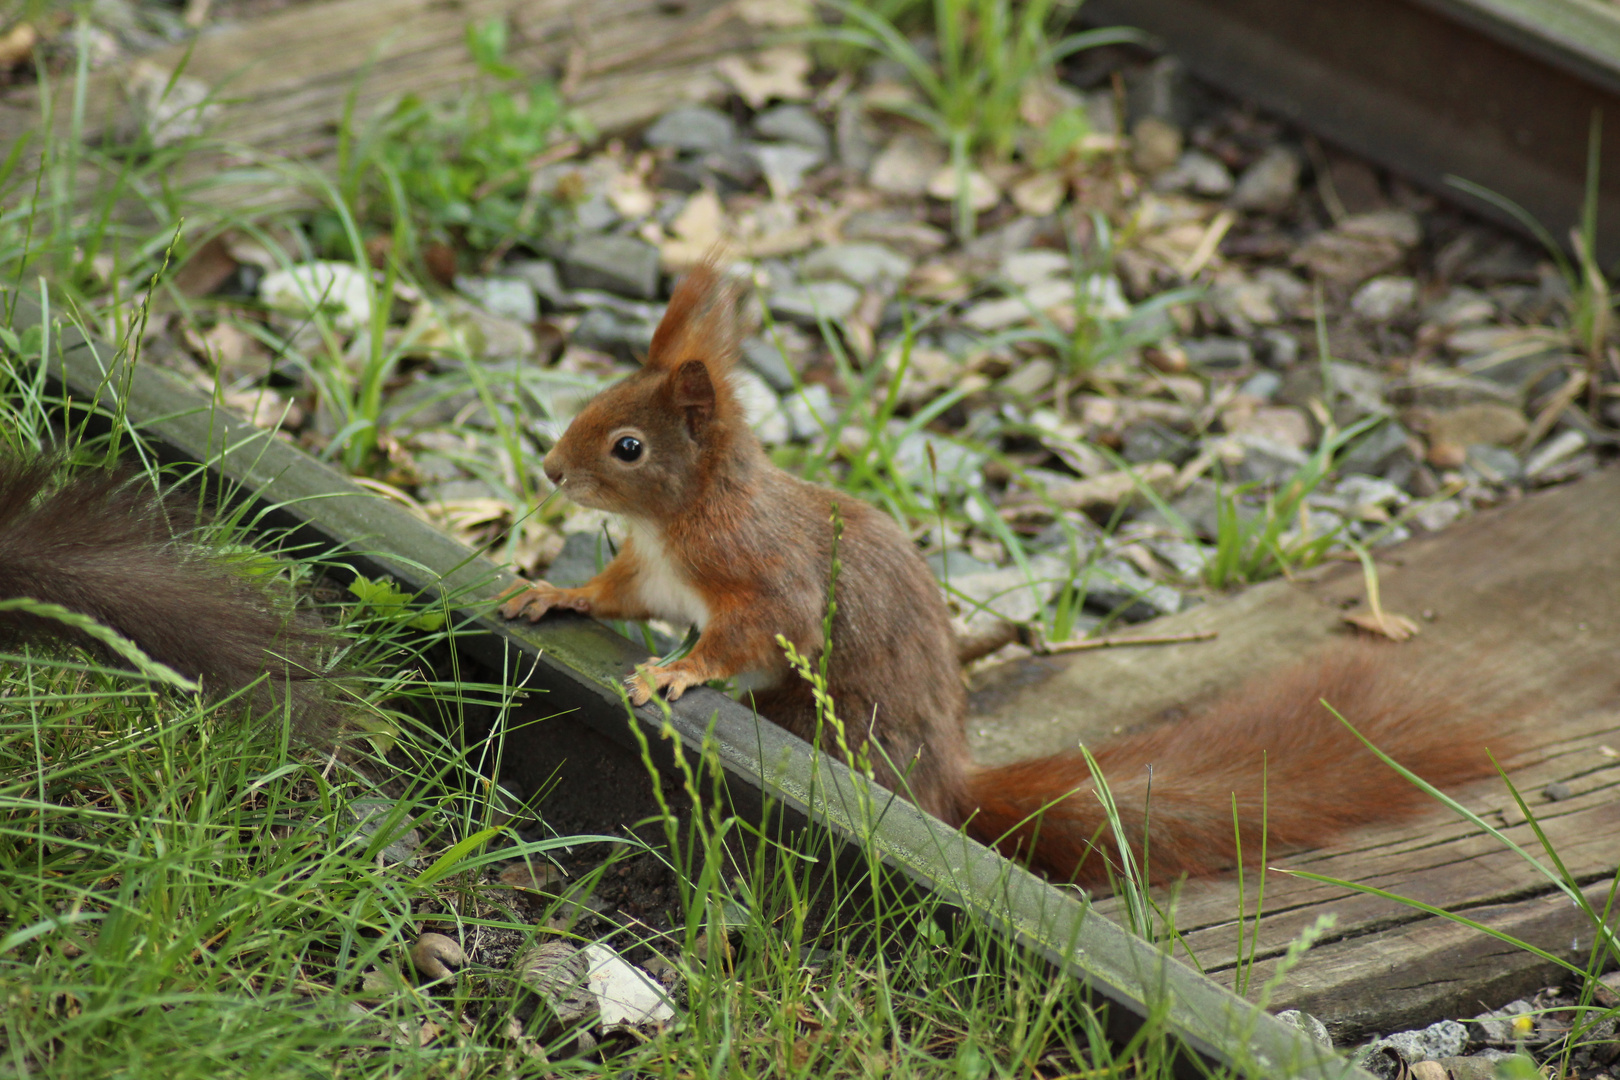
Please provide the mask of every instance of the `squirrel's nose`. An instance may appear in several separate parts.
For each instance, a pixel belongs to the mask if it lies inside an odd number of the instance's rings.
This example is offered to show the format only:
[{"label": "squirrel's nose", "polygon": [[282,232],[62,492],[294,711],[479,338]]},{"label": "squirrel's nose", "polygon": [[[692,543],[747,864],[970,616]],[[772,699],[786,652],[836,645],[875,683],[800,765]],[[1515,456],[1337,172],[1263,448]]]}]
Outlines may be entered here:
[{"label": "squirrel's nose", "polygon": [[554,452],[547,454],[542,463],[544,473],[553,485],[561,486],[563,479],[563,469],[556,460]]}]

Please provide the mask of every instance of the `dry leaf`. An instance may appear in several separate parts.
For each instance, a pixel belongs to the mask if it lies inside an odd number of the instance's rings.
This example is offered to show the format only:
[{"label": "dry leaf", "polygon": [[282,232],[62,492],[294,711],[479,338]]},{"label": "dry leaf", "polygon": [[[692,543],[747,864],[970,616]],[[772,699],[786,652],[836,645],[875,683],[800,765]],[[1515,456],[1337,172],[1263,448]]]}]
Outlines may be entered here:
[{"label": "dry leaf", "polygon": [[1168,462],[1154,462],[1131,471],[1121,470],[1080,480],[1047,484],[1047,496],[1059,506],[1070,509],[1105,509],[1112,508],[1138,491],[1142,485],[1162,494],[1168,492],[1176,476],[1176,468]]},{"label": "dry leaf", "polygon": [[[24,22],[16,25],[0,38],[0,68],[10,68],[30,60],[39,35],[31,24]],[[769,3],[775,0],[764,0]]]},{"label": "dry leaf", "polygon": [[[977,212],[985,212],[995,207],[1001,198],[1001,192],[991,179],[978,170],[971,170],[965,175],[969,205]],[[956,199],[959,188],[957,173],[954,168],[948,166],[935,173],[928,183],[927,192],[931,197],[943,201],[952,201]]]},{"label": "dry leaf", "polygon": [[808,101],[813,94],[807,78],[812,69],[811,59],[805,49],[793,47],[779,47],[761,51],[751,56],[726,55],[715,63],[715,69],[750,107],[757,110],[773,99],[789,101]]},{"label": "dry leaf", "polygon": [[511,888],[534,892],[554,891],[556,885],[565,879],[565,875],[554,866],[548,863],[537,863],[517,862],[503,869],[498,876],[498,882]]},{"label": "dry leaf", "polygon": [[606,187],[606,199],[621,216],[633,220],[643,218],[651,214],[657,207],[656,196],[646,183],[644,176],[631,172],[618,172],[609,181]]},{"label": "dry leaf", "polygon": [[1410,618],[1395,613],[1367,611],[1347,614],[1343,617],[1346,622],[1368,632],[1380,635],[1397,642],[1408,640],[1419,632],[1419,625]]},{"label": "dry leaf", "polygon": [[1067,181],[1061,174],[1054,172],[1040,172],[1027,177],[1011,187],[1010,194],[1014,203],[1022,213],[1033,216],[1043,216],[1053,213],[1062,202],[1067,192]]},{"label": "dry leaf", "polygon": [[691,196],[681,211],[669,225],[673,236],[658,243],[663,267],[666,271],[677,272],[687,269],[701,262],[727,238],[724,209],[717,195],[711,190],[706,188]]}]

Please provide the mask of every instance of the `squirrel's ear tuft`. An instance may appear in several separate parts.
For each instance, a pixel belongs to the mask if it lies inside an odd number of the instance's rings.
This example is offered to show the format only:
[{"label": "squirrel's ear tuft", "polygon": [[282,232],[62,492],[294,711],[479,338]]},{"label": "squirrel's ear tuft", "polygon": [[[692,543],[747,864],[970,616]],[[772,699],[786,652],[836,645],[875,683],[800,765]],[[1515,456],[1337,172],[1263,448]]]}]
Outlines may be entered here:
[{"label": "squirrel's ear tuft", "polygon": [[673,372],[688,361],[702,361],[714,379],[723,376],[737,360],[741,337],[739,305],[741,289],[736,283],[726,280],[712,258],[691,270],[676,288],[666,312],[655,332],[645,364],[648,368]]},{"label": "squirrel's ear tuft", "polygon": [[681,364],[669,378],[675,406],[684,414],[688,433],[694,438],[698,438],[713,418],[718,406],[716,389],[704,361],[690,360]]}]

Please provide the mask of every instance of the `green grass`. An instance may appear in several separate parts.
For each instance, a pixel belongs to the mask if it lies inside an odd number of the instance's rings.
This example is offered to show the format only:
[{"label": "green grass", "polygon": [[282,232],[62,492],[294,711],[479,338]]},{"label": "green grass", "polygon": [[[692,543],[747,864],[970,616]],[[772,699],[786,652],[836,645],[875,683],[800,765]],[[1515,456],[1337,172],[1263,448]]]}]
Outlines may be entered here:
[{"label": "green grass", "polygon": [[[964,239],[974,234],[974,217],[966,178],[980,155],[1002,162],[1011,158],[1027,126],[1021,112],[1025,94],[1039,83],[1054,80],[1058,63],[1078,52],[1107,44],[1142,43],[1141,32],[1119,26],[1058,36],[1078,5],[1054,0],[936,0],[932,5],[835,1],[831,5],[843,18],[838,25],[815,31],[816,37],[859,52],[882,57],[901,65],[921,92],[922,102],[897,104],[890,107],[925,126],[947,147],[957,179],[956,229]],[[912,22],[926,6],[932,33],[932,58],[895,24]],[[1071,130],[1077,139],[1087,131],[1083,110],[1072,109],[1050,125],[1051,130]]]},{"label": "green grass", "polygon": [[[371,734],[338,761],[296,745],[282,728],[163,689],[161,672],[111,672],[81,656],[0,656],[0,1075],[440,1075],[841,1076],[948,1077],[1166,1075],[1173,1045],[1157,1022],[1126,1047],[1113,1044],[1080,990],[984,926],[902,886],[870,853],[852,869],[835,867],[826,837],[780,838],[731,813],[708,766],[675,777],[680,796],[636,835],[582,849],[598,855],[566,895],[519,906],[488,874],[500,860],[546,857],[577,837],[523,843],[502,821],[498,748],[447,737],[468,701],[505,716],[508,678],[487,683],[428,664],[455,628],[409,605],[390,583],[361,580],[324,606],[368,674],[356,683]],[[486,24],[468,35],[485,81],[444,112],[412,102],[367,130],[351,126],[336,179],[271,161],[200,183],[225,184],[251,173],[299,183],[319,209],[271,218],[207,208],[198,191],[164,183],[165,171],[208,146],[122,147],[84,141],[82,96],[45,106],[70,111],[69,136],[14,150],[0,173],[0,277],[7,295],[42,293],[64,315],[131,349],[149,309],[131,301],[151,284],[197,327],[233,321],[309,376],[327,433],[316,449],[361,475],[383,468],[382,412],[393,381],[426,353],[388,321],[395,299],[421,282],[423,240],[480,241],[541,225],[546,207],[506,173],[568,132],[568,119],[540,89],[515,87],[502,67],[500,33]],[[561,1061],[567,1036],[507,1032],[508,998],[494,972],[471,972],[454,987],[422,988],[404,954],[423,927],[523,941],[551,938],[547,918],[576,925],[577,902],[627,856],[659,863],[672,885],[671,903],[641,920],[576,931],[643,960],[656,951],[675,969],[680,1019],[658,1039],[612,1043],[600,1056]],[[783,463],[873,502],[939,540],[981,527],[1029,574],[1028,539],[1003,522],[973,475],[987,461],[1019,469],[992,447],[1014,424],[941,437],[930,429],[964,400],[958,389],[910,413],[899,404],[900,379],[852,361],[826,328],[843,393],[819,440],[782,452]],[[903,61],[926,92],[921,118],[943,134],[961,170],[979,153],[1003,154],[1019,90],[1092,37],[1049,41],[1054,7],[965,1],[935,5],[939,66],[887,31],[903,13],[847,8],[847,39]],[[163,273],[226,228],[258,240],[283,267],[327,256],[365,266],[378,235],[392,241],[382,274],[367,281],[373,321],[352,349],[324,310],[269,327],[241,302],[179,297]],[[523,427],[559,388],[588,389],[592,380],[531,365],[488,371],[454,341],[434,347],[455,362],[423,378],[444,399],[471,392],[498,422],[466,459],[513,506],[531,505],[540,486]],[[1228,499],[1211,584],[1260,579],[1321,557],[1325,538],[1291,535],[1298,511],[1355,429],[1325,439],[1316,456],[1249,519]],[[40,331],[4,337],[0,431],[13,445],[38,447],[63,438],[47,420],[56,407],[33,369],[16,362],[50,347]],[[1050,349],[1073,379],[1131,347],[1138,325],[1105,321],[1086,308],[1068,329],[1044,323],[1024,342]],[[378,865],[392,832],[355,829],[356,810],[383,803],[391,825],[415,824],[424,843],[414,861]],[[1173,908],[1138,886],[1131,895],[1132,926],[1154,942],[1174,941]],[[290,551],[270,565],[304,590],[334,562],[331,553]],[[1085,595],[1083,558],[1050,614],[1052,638],[1065,638]],[[77,446],[82,463],[141,453],[137,434],[116,426],[114,439]],[[218,542],[244,546],[250,521],[226,515]],[[470,130],[465,159],[445,156],[447,129]],[[901,374],[922,327],[910,326],[901,346]],[[1077,276],[1107,271],[1076,259]],[[926,436],[927,467],[910,455]]]}]

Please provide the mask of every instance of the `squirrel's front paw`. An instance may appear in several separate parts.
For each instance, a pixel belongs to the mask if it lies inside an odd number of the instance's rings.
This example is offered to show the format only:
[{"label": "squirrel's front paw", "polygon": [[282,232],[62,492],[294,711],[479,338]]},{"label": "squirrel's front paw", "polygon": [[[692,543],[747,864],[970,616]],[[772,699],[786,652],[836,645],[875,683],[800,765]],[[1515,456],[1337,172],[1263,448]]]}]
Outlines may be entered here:
[{"label": "squirrel's front paw", "polygon": [[549,611],[555,609],[576,611],[587,615],[590,611],[590,603],[581,590],[559,588],[543,581],[532,583],[521,581],[502,597],[501,615],[510,620],[524,615],[532,622],[536,621]]},{"label": "squirrel's front paw", "polygon": [[664,691],[667,700],[676,701],[690,687],[701,683],[706,680],[678,663],[667,665],[646,665],[626,680],[632,705],[644,705],[658,689]]}]

